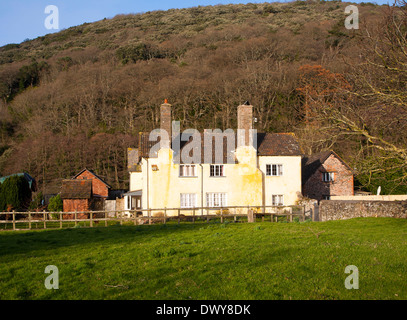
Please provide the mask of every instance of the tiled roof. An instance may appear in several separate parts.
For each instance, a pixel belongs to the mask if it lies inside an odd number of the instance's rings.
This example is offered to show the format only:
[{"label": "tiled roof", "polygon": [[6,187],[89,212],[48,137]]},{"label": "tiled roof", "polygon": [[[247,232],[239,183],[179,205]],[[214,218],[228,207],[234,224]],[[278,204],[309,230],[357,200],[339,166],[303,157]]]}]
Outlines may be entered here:
[{"label": "tiled roof", "polygon": [[92,180],[63,180],[62,183],[61,198],[64,199],[90,199],[92,196]]},{"label": "tiled roof", "polygon": [[298,156],[303,155],[299,144],[294,134],[290,133],[258,133],[257,136],[258,156]]},{"label": "tiled roof", "polygon": [[139,133],[139,140],[138,144],[139,152],[140,157],[147,158],[152,157],[150,158],[155,158],[157,157],[157,153],[153,152],[155,153],[150,154],[150,149],[160,141],[159,137],[157,141],[150,141],[149,138],[149,133],[148,133],[143,132]]}]

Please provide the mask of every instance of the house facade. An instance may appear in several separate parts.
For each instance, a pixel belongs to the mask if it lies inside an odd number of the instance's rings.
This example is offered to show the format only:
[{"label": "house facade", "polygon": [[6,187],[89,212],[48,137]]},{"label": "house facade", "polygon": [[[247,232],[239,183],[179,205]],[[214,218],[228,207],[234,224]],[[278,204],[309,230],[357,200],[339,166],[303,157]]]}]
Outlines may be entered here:
[{"label": "house facade", "polygon": [[[128,163],[130,174],[130,190],[124,197],[126,210],[205,207],[218,208],[230,206],[287,206],[296,204],[301,194],[301,151],[295,136],[289,133],[253,133],[253,108],[250,104],[238,106],[238,132],[215,132],[208,130],[202,133],[191,134],[188,139],[184,139],[184,133],[175,132],[171,117],[171,104],[165,103],[161,106],[160,133],[165,131],[168,135],[161,135],[158,141],[150,141],[150,134],[140,133],[138,147],[128,149]],[[168,215],[175,214],[175,211],[169,211]]]},{"label": "house facade", "polygon": [[319,200],[329,200],[334,196],[354,196],[354,177],[351,168],[333,151],[324,151],[326,152],[317,153],[303,158],[303,195],[309,198]]}]

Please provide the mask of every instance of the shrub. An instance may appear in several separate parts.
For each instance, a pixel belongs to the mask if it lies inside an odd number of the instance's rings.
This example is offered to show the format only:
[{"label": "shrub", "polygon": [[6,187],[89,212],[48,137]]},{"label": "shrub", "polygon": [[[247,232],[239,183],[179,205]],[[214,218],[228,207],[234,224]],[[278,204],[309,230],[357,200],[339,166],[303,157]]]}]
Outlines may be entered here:
[{"label": "shrub", "polygon": [[59,194],[58,195],[51,198],[49,202],[48,209],[48,211],[53,212],[58,212],[63,211],[63,202]]},{"label": "shrub", "polygon": [[33,200],[30,204],[28,208],[31,211],[35,211],[33,210],[38,209],[42,206],[43,200],[43,196],[42,192],[40,192],[36,194]]},{"label": "shrub", "polygon": [[[230,212],[229,209],[223,209],[222,212],[223,215],[227,215],[231,213]],[[219,210],[215,212],[217,216],[218,215],[221,215],[221,210]]]},{"label": "shrub", "polygon": [[157,48],[153,47],[150,44],[140,43],[130,45],[121,47],[116,51],[116,55],[119,60],[124,64],[131,62],[135,63],[140,60],[148,60],[154,58],[161,58],[162,56]]},{"label": "shrub", "polygon": [[152,217],[164,217],[164,212],[154,212],[153,214],[152,212]]}]

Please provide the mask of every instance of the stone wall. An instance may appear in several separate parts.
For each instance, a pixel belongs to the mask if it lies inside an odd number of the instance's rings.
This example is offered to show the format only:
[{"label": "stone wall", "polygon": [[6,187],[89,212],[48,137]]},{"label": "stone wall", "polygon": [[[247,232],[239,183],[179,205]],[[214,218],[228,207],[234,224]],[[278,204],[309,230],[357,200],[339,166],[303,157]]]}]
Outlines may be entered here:
[{"label": "stone wall", "polygon": [[407,195],[368,195],[364,196],[360,195],[356,195],[354,196],[333,196],[332,195],[331,200],[348,200],[367,201],[407,201]]},{"label": "stone wall", "polygon": [[407,218],[407,201],[357,201],[335,200],[324,200],[320,202],[319,211],[319,221],[337,220],[341,220],[359,217],[384,217]]}]

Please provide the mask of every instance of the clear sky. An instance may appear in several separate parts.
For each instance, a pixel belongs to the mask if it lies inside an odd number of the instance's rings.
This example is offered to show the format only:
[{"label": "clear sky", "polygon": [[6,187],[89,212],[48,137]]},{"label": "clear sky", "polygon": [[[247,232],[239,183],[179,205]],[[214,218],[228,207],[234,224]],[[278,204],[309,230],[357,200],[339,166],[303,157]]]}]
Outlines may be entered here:
[{"label": "clear sky", "polygon": [[[253,0],[249,1],[239,0],[153,0],[0,0],[0,46],[10,43],[20,43],[26,39],[32,39],[49,33],[56,32],[74,26],[80,25],[86,22],[92,22],[100,20],[104,18],[111,18],[118,14],[137,13],[158,10],[165,10],[173,8],[187,8],[191,7],[235,3],[252,3],[277,2],[264,0],[260,1]],[[51,10],[45,13],[45,8],[50,5],[57,6],[59,13],[59,30],[47,29],[45,25],[45,20],[52,14]],[[375,3],[379,4],[388,3],[390,0],[376,0]],[[352,2],[361,2],[364,0],[357,0]],[[49,21],[53,23],[56,21]]]}]

